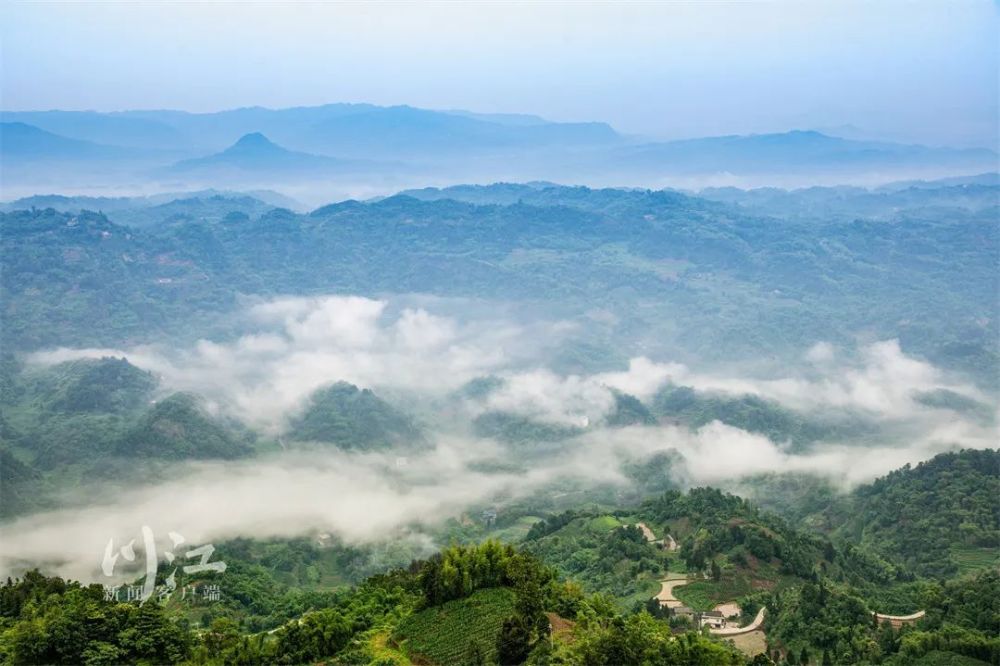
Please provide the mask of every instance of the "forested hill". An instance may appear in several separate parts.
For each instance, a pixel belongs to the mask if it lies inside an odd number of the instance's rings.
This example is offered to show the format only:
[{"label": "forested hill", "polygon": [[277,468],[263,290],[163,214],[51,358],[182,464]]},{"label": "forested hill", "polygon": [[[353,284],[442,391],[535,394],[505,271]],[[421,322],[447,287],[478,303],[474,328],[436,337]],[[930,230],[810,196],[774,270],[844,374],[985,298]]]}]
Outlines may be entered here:
[{"label": "forested hill", "polygon": [[[224,601],[210,608],[177,598],[140,605],[106,600],[100,586],[83,586],[31,572],[0,587],[0,659],[5,663],[97,664],[130,662],[224,664],[350,663],[464,665],[473,664],[614,664],[622,666],[657,664],[852,664],[902,666],[909,664],[980,666],[1000,660],[1000,576],[990,568],[942,583],[919,579],[852,546],[810,536],[734,497],[709,488],[685,493],[669,492],[638,507],[572,511],[536,523],[520,547],[489,540],[477,545],[453,545],[432,556],[337,591],[293,588],[283,583],[299,559],[315,569],[339,549],[306,540],[291,544],[255,544],[246,540],[220,546],[230,566],[224,574],[198,573],[180,580],[185,585],[219,584]],[[762,608],[767,642],[739,651],[723,637],[694,631],[690,618],[671,613],[653,600],[662,580],[685,580],[673,593],[700,611],[722,601],[738,601],[744,624]],[[917,604],[924,615],[901,627],[875,622],[871,614]],[[653,541],[634,522],[638,520],[656,536],[675,535],[683,545],[676,552]]]},{"label": "forested hill", "polygon": [[833,505],[825,518],[841,524],[835,533],[861,544],[868,549],[904,563],[918,573],[929,576],[948,576],[973,566],[1000,562],[1000,450],[967,450],[962,452],[942,454],[912,467],[908,465],[856,490],[846,502]]},{"label": "forested hill", "polygon": [[1000,449],[968,449],[939,454],[915,465],[907,465],[848,493],[839,490],[824,479],[806,475],[778,472],[743,480],[741,492],[760,506],[780,514],[790,521],[833,539],[852,543],[877,556],[895,562],[919,576],[950,577],[980,568],[1000,565]]},{"label": "forested hill", "polygon": [[171,340],[227,333],[223,323],[241,294],[346,293],[367,295],[418,292],[545,304],[548,311],[573,317],[600,307],[617,317],[614,328],[587,327],[601,344],[631,342],[714,360],[800,352],[818,340],[850,342],[859,330],[885,338],[900,338],[905,348],[942,365],[976,373],[986,382],[993,382],[998,361],[995,312],[997,229],[992,211],[950,204],[945,215],[925,201],[876,220],[778,220],[734,206],[669,192],[545,188],[522,203],[480,205],[445,199],[426,201],[400,196],[368,203],[342,202],[303,215],[279,208],[260,213],[241,204],[225,215],[215,201],[208,216],[179,204],[157,225],[145,214],[60,213],[50,209],[13,211],[0,215],[4,264],[2,287],[5,345],[22,350],[54,345],[118,346],[173,336]]},{"label": "forested hill", "polygon": [[66,498],[70,490],[100,492],[93,482],[136,480],[162,475],[169,467],[183,461],[249,459],[257,454],[313,446],[329,446],[361,452],[395,446],[412,451],[427,446],[427,439],[417,421],[370,390],[337,381],[317,390],[300,413],[277,434],[263,434],[213,409],[204,397],[190,392],[173,392],[162,385],[158,376],[133,366],[126,359],[109,357],[66,362],[49,366],[21,363],[9,353],[0,357],[0,519],[14,518],[35,511],[78,501]]}]

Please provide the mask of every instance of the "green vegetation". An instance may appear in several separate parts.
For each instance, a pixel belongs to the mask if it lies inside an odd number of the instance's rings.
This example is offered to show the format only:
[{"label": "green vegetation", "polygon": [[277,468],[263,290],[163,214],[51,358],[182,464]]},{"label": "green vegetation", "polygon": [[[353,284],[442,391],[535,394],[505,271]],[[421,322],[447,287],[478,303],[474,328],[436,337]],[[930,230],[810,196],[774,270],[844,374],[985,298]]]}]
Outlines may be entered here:
[{"label": "green vegetation", "polygon": [[[796,529],[738,497],[703,487],[684,494],[671,490],[632,509],[607,513],[594,509],[562,512],[536,521],[526,532],[523,550],[493,540],[477,545],[453,545],[431,558],[346,586],[374,565],[372,553],[337,544],[304,540],[261,542],[242,539],[219,544],[219,554],[230,565],[224,575],[205,573],[177,581],[182,584],[213,582],[221,586],[222,601],[206,607],[177,599],[140,606],[104,600],[103,590],[33,574],[0,587],[0,641],[3,663],[114,663],[146,660],[153,663],[246,664],[294,664],[328,660],[343,663],[647,664],[652,663],[745,664],[749,659],[713,637],[688,632],[650,601],[661,579],[682,569],[699,578],[675,590],[678,599],[702,611],[722,602],[739,601],[745,622],[765,606],[768,655],[780,663],[843,663],[876,665],[996,663],[1000,656],[1000,576],[992,567],[948,582],[916,577],[860,545],[833,542]],[[668,531],[682,543],[680,553],[670,553],[647,540],[635,522],[644,521],[658,538]],[[899,629],[874,622],[873,611],[903,615],[924,609],[924,617]],[[935,459],[936,474],[966,475],[968,453]],[[396,562],[407,562],[406,552],[391,554]]]},{"label": "green vegetation", "polygon": [[108,480],[124,481],[162,472],[167,466],[180,460],[245,457],[255,452],[256,436],[240,424],[210,414],[195,395],[177,394],[156,400],[157,378],[122,359],[112,358],[73,361],[50,366],[24,365],[7,355],[0,366],[3,400],[0,409],[0,497],[0,517],[10,517],[53,506],[68,489],[80,487],[81,493],[96,492],[89,482]]},{"label": "green vegetation", "polygon": [[602,592],[620,600],[620,605],[624,608],[643,602],[659,589],[659,579],[668,571],[670,559],[664,551],[646,541],[639,529],[613,516],[567,512],[538,523],[529,533],[524,547],[545,561],[550,562],[563,575],[579,582],[590,593]]},{"label": "green vegetation", "polygon": [[476,418],[473,423],[474,431],[479,437],[493,438],[506,442],[516,444],[536,444],[542,442],[554,442],[570,438],[580,434],[584,431],[579,428],[542,423],[511,413],[493,411],[484,413]]},{"label": "green vegetation", "polygon": [[981,548],[957,546],[951,549],[950,559],[957,564],[959,576],[985,568],[1000,566],[1000,551],[995,548]]},{"label": "green vegetation", "polygon": [[133,366],[124,359],[105,358],[95,362],[81,361],[68,363],[55,389],[57,393],[52,405],[55,410],[70,412],[126,412],[142,407],[157,385],[154,375]]},{"label": "green vegetation", "polygon": [[731,575],[716,581],[697,580],[675,589],[674,595],[687,606],[695,610],[702,611],[712,610],[716,605],[745,597],[753,593],[753,579],[746,575]]},{"label": "green vegetation", "polygon": [[614,409],[605,420],[608,426],[616,427],[634,425],[651,425],[656,423],[656,418],[644,404],[633,396],[618,391],[614,393],[615,402]]},{"label": "green vegetation", "polygon": [[237,458],[247,456],[252,452],[250,435],[238,440],[227,428],[214,420],[201,406],[196,396],[177,393],[155,403],[134,427],[129,430],[117,447],[117,451],[121,456],[145,459],[167,458],[172,459]]},{"label": "green vegetation", "polygon": [[345,382],[338,382],[313,394],[306,409],[291,425],[288,436],[294,440],[330,443],[340,448],[386,448],[394,444],[413,445],[423,441],[421,433],[412,420],[367,389],[361,389]]},{"label": "green vegetation", "polygon": [[[239,294],[423,293],[558,305],[565,312],[607,311],[619,320],[613,331],[590,325],[585,347],[616,359],[625,343],[649,340],[648,331],[656,327],[659,347],[675,356],[717,359],[796,355],[819,339],[844,343],[862,328],[881,338],[899,338],[904,349],[944,366],[970,372],[992,387],[999,359],[995,316],[997,230],[991,207],[926,211],[922,200],[903,201],[886,219],[773,219],[733,206],[672,192],[552,187],[524,189],[523,198],[481,205],[446,199],[422,201],[407,196],[332,204],[305,215],[232,203],[232,215],[221,213],[225,203],[179,204],[176,222],[152,225],[136,216],[109,219],[98,213],[31,209],[0,213],[0,250],[5,258],[2,293],[5,341],[10,349],[26,350],[55,345],[116,347],[136,341],[189,340],[227,334]],[[749,421],[761,416],[761,428],[773,425],[754,405],[746,405]],[[793,426],[795,437],[812,437],[811,429]],[[865,198],[869,193],[849,192],[837,199]]]},{"label": "green vegetation", "polygon": [[[674,640],[668,626],[645,614],[622,616],[606,597],[586,597],[575,584],[555,581],[552,572],[531,556],[491,541],[480,546],[452,547],[428,561],[368,579],[353,589],[311,596],[312,606],[289,604],[289,598],[269,595],[267,576],[261,567],[240,562],[215,580],[232,596],[275,618],[290,610],[296,612],[270,633],[215,610],[203,612],[197,632],[176,603],[136,605],[107,601],[100,586],[84,587],[31,572],[23,579],[0,585],[0,658],[5,663],[106,664],[143,660],[153,663],[239,664],[301,664],[334,658],[339,663],[368,663],[377,658],[390,663],[409,663],[410,659],[439,664],[494,663],[590,663],[647,664],[649,659],[698,658],[696,663],[743,664],[743,657],[725,645],[691,633]],[[551,638],[549,617],[574,617],[570,633]]]},{"label": "green vegetation", "polygon": [[58,664],[94,666],[127,662],[174,663],[182,661],[190,654],[195,638],[183,624],[172,619],[156,604],[136,605],[104,601],[104,591],[99,585],[83,586],[56,578],[46,578],[35,572],[30,572],[22,579],[0,586],[0,656],[7,664]]},{"label": "green vegetation", "polygon": [[912,664],[932,653],[929,663],[964,662],[953,655],[988,663],[997,663],[1000,657],[1000,574],[991,570],[975,577],[952,581],[943,586],[931,583],[925,586],[918,602],[926,611],[926,616],[916,624],[895,630],[886,622],[876,624],[867,603],[848,589],[832,586],[823,581],[773,595],[767,603],[769,611],[767,626],[769,641],[796,655],[804,648],[815,655],[829,654],[833,663],[861,663]]},{"label": "green vegetation", "polygon": [[798,447],[824,439],[837,439],[855,436],[866,433],[866,425],[860,417],[854,416],[849,423],[845,421],[820,422],[816,418],[801,414],[770,401],[751,395],[734,396],[699,392],[689,387],[666,385],[653,397],[652,408],[658,417],[684,424],[692,428],[698,428],[713,421],[719,421],[733,427],[764,435],[776,442],[788,442]]},{"label": "green vegetation", "polygon": [[698,488],[685,495],[672,490],[643,505],[643,515],[647,516],[657,525],[672,525],[671,532],[680,537],[681,547],[680,554],[690,571],[706,570],[717,555],[726,555],[727,559],[744,567],[759,568],[759,563],[775,563],[780,573],[804,577],[811,576],[820,562],[826,560],[829,554],[818,539],[795,530],[774,515],[762,512],[741,498],[710,488]]},{"label": "green vegetation", "polygon": [[[889,561],[916,574],[933,577],[968,573],[995,563],[1000,552],[1000,508],[995,498],[1000,495],[1000,450],[966,450],[939,455],[914,467],[908,465],[850,493],[839,493],[825,480],[803,475],[773,474],[744,480],[745,493],[757,505],[780,514],[789,520],[836,540],[860,546],[861,550],[843,549],[856,560],[864,559],[882,569]],[[871,579],[873,571],[861,575]]]},{"label": "green vegetation", "polygon": [[[427,560],[416,545],[349,546],[328,537],[219,543],[219,555],[230,564],[224,576],[201,574],[180,582],[217,582],[223,598],[210,608],[181,603],[134,605],[104,600],[101,590],[32,573],[0,587],[0,658],[5,663],[163,663],[238,664],[480,662],[559,664],[745,663],[743,656],[711,636],[687,633],[651,600],[666,576],[692,577],[675,595],[696,610],[736,600],[746,618],[763,605],[769,652],[779,662],[819,664],[966,664],[1000,662],[997,565],[1000,548],[1000,451],[961,451],[899,470],[845,495],[816,478],[785,474],[741,480],[751,502],[709,487],[680,492],[673,486],[674,453],[629,461],[624,470],[637,489],[575,487],[556,480],[531,497],[497,495],[495,522],[476,518],[483,505],[445,524],[431,539],[452,545]],[[945,216],[912,193],[874,202],[856,191],[827,202],[842,212],[821,220],[805,212],[820,192],[780,201],[781,220],[680,193],[552,187],[497,186],[453,193],[476,202],[404,197],[334,204],[305,215],[251,201],[181,201],[109,218],[85,211],[21,210],[0,214],[1,290],[5,353],[61,345],[132,348],[135,344],[230,338],[241,295],[416,292],[510,303],[573,321],[585,334],[558,352],[552,367],[561,372],[594,372],[621,364],[628,349],[713,361],[762,356],[789,359],[820,338],[841,344],[860,331],[900,339],[906,352],[952,370],[972,372],[991,397],[998,362],[995,204],[957,205],[955,193],[939,195],[953,206]],[[246,458],[275,444],[216,414],[195,394],[164,394],[155,376],[114,357],[43,366],[6,353],[0,362],[0,516],[7,519],[55,505],[57,494],[107,479],[127,482],[186,460]],[[522,453],[561,446],[591,428],[671,423],[695,429],[713,421],[767,436],[795,451],[829,439],[862,446],[877,430],[863,414],[799,412],[756,396],[712,393],[670,384],[645,403],[620,391],[605,422],[584,427],[556,426],[498,410],[481,413],[471,428]],[[369,390],[339,382],[318,390],[282,436],[361,452],[425,444],[419,423]],[[989,401],[940,389],[912,396],[924,408],[992,425]],[[504,380],[488,376],[469,383],[449,399],[483,402]],[[478,462],[476,471],[526,472],[534,462],[528,455]],[[899,629],[874,624],[872,611],[904,615],[926,609],[925,618]],[[644,537],[638,522],[681,543],[671,553]],[[879,210],[878,220],[847,213]],[[466,545],[494,535],[507,541]]]},{"label": "green vegetation", "polygon": [[435,606],[411,615],[399,625],[394,639],[407,654],[443,666],[471,664],[470,658],[477,654],[487,663],[493,663],[497,655],[497,640],[504,620],[515,611],[515,594],[508,588],[481,589],[466,598],[449,601],[439,606]]},{"label": "green vegetation", "polygon": [[967,569],[977,563],[988,564],[992,561],[984,555],[987,551],[998,552],[1000,546],[1000,450],[967,450],[962,452],[942,454],[915,467],[907,466],[856,490],[843,506],[834,505],[831,509],[844,517],[844,523],[835,533],[859,543],[869,550],[903,563],[917,573],[930,576],[953,575],[959,571],[958,555]]},{"label": "green vegetation", "polygon": [[944,652],[937,650],[933,650],[919,657],[912,663],[918,666],[984,666],[987,662],[951,652]]},{"label": "green vegetation", "polygon": [[695,633],[674,636],[668,625],[655,619],[645,611],[625,617],[615,614],[604,600],[596,598],[582,603],[576,618],[572,642],[557,643],[549,663],[598,665],[603,664],[619,664],[623,666],[638,666],[646,664],[700,664],[711,665],[746,664],[745,657],[730,647]]},{"label": "green vegetation", "polygon": [[[74,488],[83,493],[97,492],[96,481],[127,481],[160,474],[179,461],[245,458],[278,446],[270,437],[260,437],[241,423],[210,411],[201,397],[188,393],[163,394],[157,377],[118,358],[87,359],[49,365],[25,364],[5,353],[0,364],[0,518],[56,506],[68,489]],[[371,392],[342,382],[318,391],[304,413],[292,424],[289,437],[330,443],[338,447],[366,449],[400,445],[425,446],[424,435],[413,420]]]}]

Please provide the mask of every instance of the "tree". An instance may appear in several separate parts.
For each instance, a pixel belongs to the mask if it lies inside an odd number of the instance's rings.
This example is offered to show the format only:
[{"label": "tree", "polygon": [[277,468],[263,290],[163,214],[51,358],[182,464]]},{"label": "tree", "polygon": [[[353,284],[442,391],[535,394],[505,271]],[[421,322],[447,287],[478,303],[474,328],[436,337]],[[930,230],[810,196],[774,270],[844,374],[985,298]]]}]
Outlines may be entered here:
[{"label": "tree", "polygon": [[810,655],[808,649],[804,646],[800,654],[799,659],[800,664],[804,666],[808,666],[810,659]]},{"label": "tree", "polygon": [[231,619],[226,617],[220,617],[213,621],[209,630],[203,635],[202,639],[209,656],[216,658],[221,657],[224,651],[233,647],[239,642],[240,636],[239,627],[237,623]]},{"label": "tree", "polygon": [[486,654],[481,644],[478,640],[472,639],[468,644],[466,649],[465,662],[471,666],[484,666],[488,663]]},{"label": "tree", "polygon": [[504,620],[497,641],[498,660],[501,666],[515,666],[524,662],[530,652],[530,631],[523,618],[517,615],[513,615]]},{"label": "tree", "polygon": [[896,633],[893,628],[891,622],[887,621],[882,623],[878,633],[878,640],[879,646],[883,654],[889,655],[894,653],[898,650],[898,646],[896,638]]},{"label": "tree", "polygon": [[712,579],[717,582],[721,579],[722,571],[721,573],[721,568],[717,561],[712,560],[711,565],[711,571]]}]

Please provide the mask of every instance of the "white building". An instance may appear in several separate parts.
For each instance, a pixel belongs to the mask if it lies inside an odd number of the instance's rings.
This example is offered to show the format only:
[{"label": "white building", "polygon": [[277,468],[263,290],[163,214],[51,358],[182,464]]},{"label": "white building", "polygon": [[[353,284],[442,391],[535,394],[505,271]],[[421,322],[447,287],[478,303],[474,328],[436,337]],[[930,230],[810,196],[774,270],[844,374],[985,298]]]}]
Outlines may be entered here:
[{"label": "white building", "polygon": [[720,611],[713,611],[702,612],[699,617],[699,627],[703,627],[707,626],[712,629],[716,629],[725,628],[727,621]]}]

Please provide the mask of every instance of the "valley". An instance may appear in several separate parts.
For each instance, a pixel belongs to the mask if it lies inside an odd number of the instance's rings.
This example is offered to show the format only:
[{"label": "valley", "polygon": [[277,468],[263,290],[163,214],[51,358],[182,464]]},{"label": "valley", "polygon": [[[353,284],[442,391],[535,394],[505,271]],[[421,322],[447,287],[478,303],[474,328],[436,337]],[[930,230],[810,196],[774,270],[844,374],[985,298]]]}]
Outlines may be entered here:
[{"label": "valley", "polygon": [[[732,195],[511,184],[421,190],[369,201],[344,201],[299,214],[249,193],[118,201],[99,213],[85,197],[8,203],[2,224],[5,347],[0,370],[0,568],[10,580],[0,587],[0,656],[8,663],[121,663],[636,664],[657,663],[976,664],[997,662],[1000,460],[996,443],[996,185],[976,181],[894,188],[837,193],[848,218],[816,217],[805,202],[826,195],[815,189],[762,205],[757,194]],[[162,559],[178,542],[210,545],[226,571],[185,573]],[[100,567],[104,546],[135,541],[140,526],[151,535],[113,582]],[[143,588],[137,561],[154,556],[156,601],[123,597]]]}]

